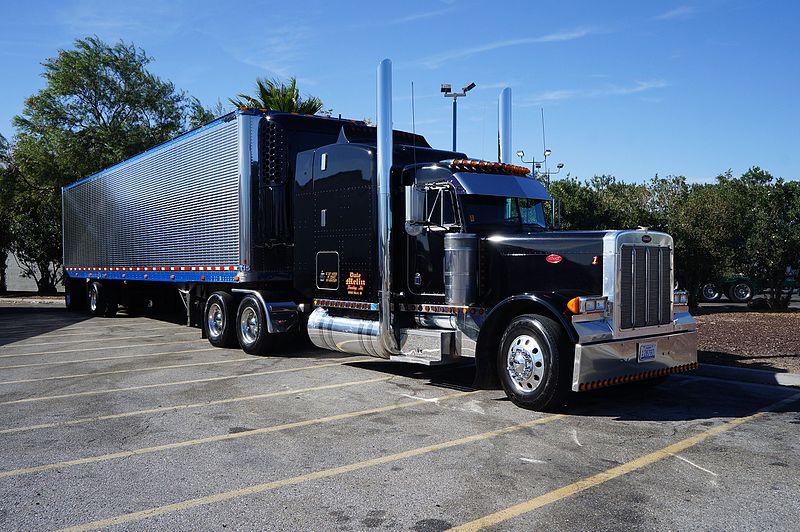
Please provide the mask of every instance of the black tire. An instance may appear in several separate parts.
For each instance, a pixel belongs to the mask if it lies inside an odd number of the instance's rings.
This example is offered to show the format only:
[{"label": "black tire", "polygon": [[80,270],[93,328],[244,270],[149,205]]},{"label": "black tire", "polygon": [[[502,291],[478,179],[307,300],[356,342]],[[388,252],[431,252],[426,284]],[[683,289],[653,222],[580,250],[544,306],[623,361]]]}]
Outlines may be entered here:
[{"label": "black tire", "polygon": [[216,347],[225,348],[236,347],[235,318],[235,300],[232,295],[225,292],[215,292],[210,295],[205,304],[202,322],[203,331],[210,344]]},{"label": "black tire", "polygon": [[741,282],[736,282],[731,285],[728,291],[728,296],[731,301],[738,303],[744,303],[750,301],[754,295],[754,290],[752,285],[748,282],[740,281]]},{"label": "black tire", "polygon": [[65,302],[67,310],[86,310],[88,303],[87,285],[86,282],[79,280],[66,278],[65,283]]},{"label": "black tire", "polygon": [[106,288],[100,282],[94,281],[89,284],[87,292],[87,307],[89,315],[96,317],[105,316],[108,308],[108,300]]},{"label": "black tire", "polygon": [[563,405],[570,390],[574,356],[569,348],[570,344],[561,326],[553,320],[542,315],[527,314],[514,318],[506,329],[500,342],[497,357],[497,369],[503,389],[511,401],[518,406],[534,410],[552,410]]},{"label": "black tire", "polygon": [[719,301],[722,297],[722,291],[717,283],[713,282],[707,282],[700,286],[699,293],[699,297],[702,301],[709,302],[714,302]]},{"label": "black tire", "polygon": [[268,332],[265,311],[256,297],[251,294],[242,299],[238,308],[236,322],[236,334],[239,345],[244,352],[253,355],[265,355],[272,352],[275,344],[275,335]]}]

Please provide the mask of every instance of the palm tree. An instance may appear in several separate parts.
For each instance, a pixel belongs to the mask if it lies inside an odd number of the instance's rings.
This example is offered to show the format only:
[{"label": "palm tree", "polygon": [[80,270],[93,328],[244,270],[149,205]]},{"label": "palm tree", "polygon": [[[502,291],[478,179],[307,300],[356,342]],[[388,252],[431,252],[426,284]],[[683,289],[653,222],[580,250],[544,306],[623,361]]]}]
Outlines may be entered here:
[{"label": "palm tree", "polygon": [[239,108],[243,107],[254,108],[265,108],[278,111],[291,112],[303,114],[317,114],[323,110],[323,102],[318,98],[313,96],[301,97],[297,85],[296,77],[290,77],[288,84],[276,78],[271,79],[257,78],[255,95],[240,94],[234,99],[230,99],[230,103]]}]

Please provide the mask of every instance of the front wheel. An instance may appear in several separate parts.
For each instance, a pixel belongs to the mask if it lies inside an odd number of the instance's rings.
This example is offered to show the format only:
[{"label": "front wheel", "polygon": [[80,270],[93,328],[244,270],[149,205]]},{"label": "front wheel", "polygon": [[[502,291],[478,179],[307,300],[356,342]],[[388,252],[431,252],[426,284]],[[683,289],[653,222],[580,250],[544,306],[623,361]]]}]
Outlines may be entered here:
[{"label": "front wheel", "polygon": [[572,369],[572,355],[564,332],[560,325],[551,319],[541,315],[527,314],[516,317],[507,328],[501,339],[497,360],[497,368],[504,391],[512,402],[521,407],[534,410],[548,410],[562,406],[569,391]]},{"label": "front wheel", "polygon": [[257,355],[266,355],[273,349],[275,338],[274,334],[269,333],[266,321],[265,311],[255,296],[247,295],[240,303],[237,314],[237,320],[236,333],[240,347],[248,354]]}]

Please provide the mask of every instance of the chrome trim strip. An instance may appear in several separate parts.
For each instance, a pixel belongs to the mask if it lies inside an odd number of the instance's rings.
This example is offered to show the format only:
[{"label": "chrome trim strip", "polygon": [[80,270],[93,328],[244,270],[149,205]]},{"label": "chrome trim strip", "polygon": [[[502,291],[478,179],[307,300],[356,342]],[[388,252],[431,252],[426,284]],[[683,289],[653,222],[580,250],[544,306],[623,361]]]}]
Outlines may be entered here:
[{"label": "chrome trim strip", "polygon": [[244,114],[238,114],[237,119],[239,142],[238,164],[239,176],[239,257],[242,271],[249,271],[251,267],[251,204],[252,200],[251,165],[252,158],[251,143],[251,125],[252,117]]}]

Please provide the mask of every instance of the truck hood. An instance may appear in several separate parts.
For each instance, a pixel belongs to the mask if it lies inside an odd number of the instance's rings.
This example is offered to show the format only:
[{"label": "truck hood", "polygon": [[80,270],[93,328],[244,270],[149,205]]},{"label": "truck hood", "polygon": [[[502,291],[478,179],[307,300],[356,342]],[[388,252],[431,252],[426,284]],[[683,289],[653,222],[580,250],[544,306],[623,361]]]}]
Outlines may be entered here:
[{"label": "truck hood", "polygon": [[495,235],[483,237],[481,241],[483,266],[481,276],[481,283],[488,300],[492,305],[510,296],[528,293],[545,293],[567,298],[583,295],[601,295],[603,283],[603,241],[606,231],[593,231],[573,232],[560,231],[526,235]]}]

